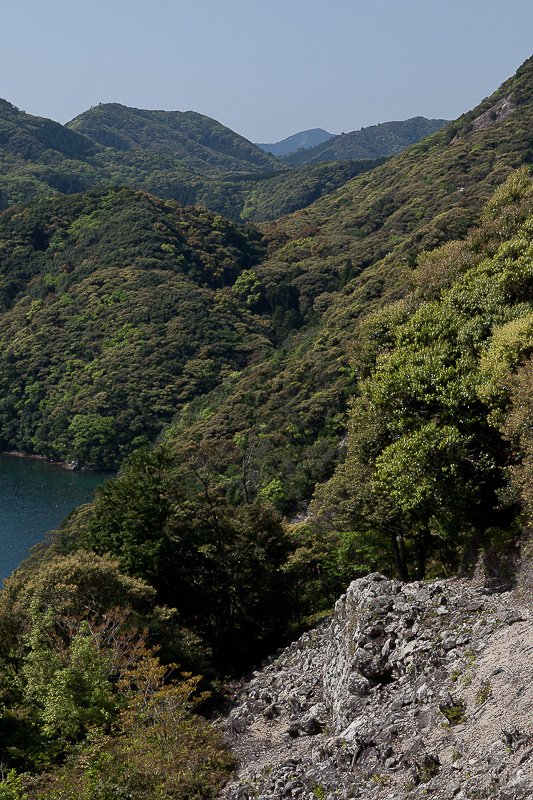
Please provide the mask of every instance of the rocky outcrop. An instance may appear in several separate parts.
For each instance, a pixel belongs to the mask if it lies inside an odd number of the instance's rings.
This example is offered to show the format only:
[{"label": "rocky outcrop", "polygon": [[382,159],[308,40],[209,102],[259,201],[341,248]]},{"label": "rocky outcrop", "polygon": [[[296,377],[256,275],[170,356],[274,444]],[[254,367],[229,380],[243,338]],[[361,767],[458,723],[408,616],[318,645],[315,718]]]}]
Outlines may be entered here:
[{"label": "rocky outcrop", "polygon": [[[450,144],[454,144],[465,136],[466,134],[473,133],[483,130],[493,124],[499,122],[516,110],[516,106],[513,100],[513,95],[511,94],[507,97],[499,100],[495,103],[486,111],[475,118],[470,125],[466,125],[460,130],[458,134],[451,139]],[[460,187],[459,191],[464,191],[464,187]]]},{"label": "rocky outcrop", "polygon": [[512,94],[509,97],[501,99],[488,110],[474,119],[472,126],[472,130],[474,133],[487,127],[493,122],[497,122],[504,118],[514,111],[516,107],[512,100]]},{"label": "rocky outcrop", "polygon": [[332,617],[276,655],[264,668],[253,675],[223,725],[241,766],[224,793],[228,800],[299,798],[394,800],[411,797],[456,798],[499,798],[505,800],[533,797],[533,626],[522,598],[508,592],[494,593],[458,580],[404,584],[375,574],[354,581],[337,603]]}]

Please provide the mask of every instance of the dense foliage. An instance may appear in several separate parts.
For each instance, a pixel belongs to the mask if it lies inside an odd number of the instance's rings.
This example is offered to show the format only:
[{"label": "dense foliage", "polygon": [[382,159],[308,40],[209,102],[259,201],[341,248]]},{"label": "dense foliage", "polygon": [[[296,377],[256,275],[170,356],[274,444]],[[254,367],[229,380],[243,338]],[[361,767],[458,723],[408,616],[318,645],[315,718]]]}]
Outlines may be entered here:
[{"label": "dense foliage", "polygon": [[201,175],[177,175],[158,172],[146,180],[144,187],[158,196],[170,197],[182,203],[204,206],[236,222],[245,221],[260,222],[266,220],[271,220],[309,206],[314,201],[338,188],[354,177],[370,170],[385,162],[385,157],[372,160],[342,161],[288,170],[279,170],[275,173],[269,172],[262,175],[228,175],[212,178]]},{"label": "dense foliage", "polygon": [[[244,232],[207,212],[184,210],[127,190],[100,190],[72,200],[55,199],[7,212],[2,218],[5,317],[3,321],[3,446],[106,465],[117,463],[130,448],[149,442],[173,416],[178,437],[219,438],[230,444],[240,435],[254,442],[252,495],[269,499],[285,514],[311,494],[314,484],[331,475],[342,430],[350,377],[347,351],[358,316],[406,292],[417,253],[464,235],[496,184],[533,153],[529,130],[531,62],[526,62],[514,77],[472,113],[378,167],[351,180],[310,207],[264,227],[268,258],[252,228]],[[515,104],[503,119],[489,110],[512,94]],[[473,131],[473,122],[489,112],[487,126]],[[195,219],[191,229],[173,219],[173,215]],[[67,352],[63,341],[76,335],[75,352]],[[282,188],[292,175],[272,177]]]},{"label": "dense foliage", "polygon": [[260,237],[202,209],[185,209],[132,190],[103,188],[70,199],[56,198],[8,210],[0,218],[2,332],[0,336],[0,441],[3,448],[39,453],[66,460],[74,459],[102,467],[115,466],[131,448],[150,442],[181,404],[213,387],[224,376],[242,367],[271,345],[269,326],[249,312],[234,284],[261,256]]},{"label": "dense foliage", "polygon": [[[527,395],[524,387],[529,365],[520,366],[533,349],[532,296],[533,276],[529,237],[533,216],[533,194],[527,170],[520,170],[499,189],[464,242],[452,242],[419,257],[413,291],[403,299],[366,317],[359,325],[352,348],[351,379],[358,387],[350,408],[347,456],[326,485],[316,490],[309,524],[295,528],[284,554],[289,591],[294,591],[289,564],[312,570],[319,560],[331,573],[323,588],[327,595],[350,569],[395,569],[401,577],[424,576],[427,569],[453,571],[467,553],[505,534],[514,535],[520,509],[516,488],[522,487],[527,504],[531,458]],[[293,363],[292,380],[269,398],[262,390],[274,360],[249,370],[246,376],[185,408],[167,436],[175,478],[165,497],[165,517],[154,525],[162,534],[170,516],[190,525],[204,497],[217,518],[223,519],[228,507],[233,522],[262,502],[289,512],[295,498],[308,496],[333,467],[338,451],[335,444],[344,417],[341,402],[330,390],[328,373],[320,370],[333,355],[330,349],[313,376],[305,373],[320,350],[310,348],[299,371]],[[77,531],[78,543],[101,552],[122,552],[127,522],[120,523],[117,541],[101,532],[112,501],[108,496],[102,506],[96,504],[99,534]],[[164,567],[151,568],[153,558],[142,548],[138,556],[122,554],[124,568],[151,581],[163,591]],[[186,587],[184,598],[163,594],[161,598],[183,610],[194,589]],[[309,386],[321,380],[324,388],[303,404],[301,383]],[[142,547],[163,548],[154,532],[142,537]],[[204,636],[211,634],[186,615],[185,623]],[[143,518],[131,498],[132,520]],[[315,412],[314,428],[300,433],[303,420],[309,425]],[[191,540],[197,544],[202,539],[196,526]],[[127,534],[127,547],[132,547],[135,538]],[[258,525],[268,525],[263,511]],[[315,433],[329,424],[321,439]],[[238,551],[230,533],[230,550]],[[265,417],[253,410],[263,405]],[[149,508],[159,507],[152,497]]]},{"label": "dense foliage", "polygon": [[326,165],[302,170],[284,169],[277,160],[215,121],[193,112],[168,112],[144,111],[113,104],[97,106],[74,120],[65,127],[50,120],[28,115],[0,99],[0,209],[26,199],[48,196],[59,191],[70,194],[101,183],[136,186],[162,197],[184,203],[204,206],[235,221],[273,219],[302,208],[355,176],[376,166],[381,160]]},{"label": "dense foliage", "polygon": [[0,626],[3,641],[0,648],[2,709],[0,729],[3,778],[0,788],[1,798],[119,798],[127,796],[139,800],[163,793],[172,798],[212,797],[234,763],[219,737],[202,719],[191,715],[191,708],[206,698],[197,691],[199,678],[179,671],[174,664],[161,665],[156,649],[148,643],[148,630],[142,631],[134,625],[144,618],[164,620],[165,611],[153,607],[153,591],[144,583],[124,576],[114,560],[84,553],[46,560],[27,572],[20,572],[7,582],[0,598]]},{"label": "dense foliage", "polygon": [[[285,515],[304,508],[314,486],[331,476],[347,426],[345,410],[349,396],[358,390],[349,354],[360,317],[390,301],[408,294],[419,252],[432,250],[450,239],[464,237],[495,189],[519,164],[533,160],[533,141],[529,122],[533,111],[533,61],[529,60],[496,94],[457,122],[364,175],[357,177],[309,208],[264,226],[270,257],[255,267],[263,310],[270,310],[273,328],[281,345],[266,359],[229,378],[176,414],[175,433],[178,439],[234,441],[235,436],[252,443],[250,494],[273,502]],[[500,120],[490,110],[511,93],[518,103],[512,112]],[[472,131],[473,121],[488,113],[488,126]]]},{"label": "dense foliage", "polygon": [[118,185],[132,185],[168,199],[174,199],[182,203],[204,206],[235,221],[273,219],[304,207],[351,179],[384,161],[379,159],[337,164],[322,164],[301,170],[287,169],[275,158],[210,118],[191,112],[146,111],[113,104],[99,105],[81,115],[64,127],[50,120],[27,115],[5,101],[0,101],[0,209],[33,197],[48,196],[58,191],[70,194],[103,182]]},{"label": "dense foliage", "polygon": [[359,392],[351,407],[347,458],[328,485],[317,492],[314,513],[331,527],[339,526],[354,558],[365,564],[396,569],[401,578],[423,577],[429,565],[438,572],[453,571],[467,554],[518,532],[519,499],[510,481],[510,473],[528,498],[530,451],[525,419],[523,379],[530,371],[530,362],[522,363],[533,352],[533,253],[530,241],[533,224],[533,191],[527,169],[511,176],[485,208],[481,222],[462,243],[453,242],[420,257],[412,296],[368,317],[361,326],[353,364],[359,379]]},{"label": "dense foliage", "polygon": [[232,454],[220,454],[221,445],[211,448],[190,446],[177,452],[161,446],[152,452],[137,451],[116,478],[98,491],[90,513],[83,509],[71,517],[56,536],[51,552],[67,552],[79,548],[102,554],[110,552],[119,559],[121,567],[127,574],[148,582],[156,591],[158,603],[177,608],[181,625],[201,638],[209,649],[217,671],[233,671],[259,657],[267,647],[276,645],[278,633],[297,617],[291,605],[290,586],[282,569],[292,547],[280,519],[270,506],[256,502],[234,504],[227,496],[228,479],[221,478],[219,471],[221,458],[229,460]]},{"label": "dense foliage", "polygon": [[246,173],[271,171],[281,167],[278,160],[214,120],[193,112],[155,112],[129,108],[115,104],[97,106],[74,120],[66,127],[47,119],[26,114],[4,100],[0,100],[0,209],[35,196],[46,196],[58,191],[71,194],[103,182],[134,185],[148,189],[147,181],[164,175],[169,184],[176,178],[235,172]]}]

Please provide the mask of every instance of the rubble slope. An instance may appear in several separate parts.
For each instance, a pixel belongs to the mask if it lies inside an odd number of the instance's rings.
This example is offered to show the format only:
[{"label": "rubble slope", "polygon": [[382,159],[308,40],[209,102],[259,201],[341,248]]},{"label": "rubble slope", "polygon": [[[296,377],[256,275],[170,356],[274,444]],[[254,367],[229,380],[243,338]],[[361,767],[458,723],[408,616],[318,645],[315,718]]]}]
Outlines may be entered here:
[{"label": "rubble slope", "polygon": [[227,800],[273,800],[277,798],[399,800],[406,798],[496,798],[514,800],[533,796],[533,685],[532,681],[533,621],[524,590],[498,592],[460,580],[401,583],[376,573],[352,582],[328,619],[283,650],[250,679],[223,725],[241,766],[224,793]]}]

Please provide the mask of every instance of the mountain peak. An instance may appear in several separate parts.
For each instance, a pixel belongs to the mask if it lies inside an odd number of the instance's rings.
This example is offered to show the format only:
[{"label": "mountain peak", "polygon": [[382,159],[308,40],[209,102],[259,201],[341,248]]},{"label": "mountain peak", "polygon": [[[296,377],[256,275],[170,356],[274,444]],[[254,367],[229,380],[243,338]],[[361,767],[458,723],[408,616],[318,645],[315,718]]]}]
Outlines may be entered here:
[{"label": "mountain peak", "polygon": [[158,151],[174,158],[179,158],[183,165],[201,172],[209,171],[244,172],[265,171],[279,168],[279,162],[243,137],[210,117],[194,112],[151,110],[133,108],[116,103],[106,103],[89,109],[67,123],[67,128],[83,134],[93,141],[105,147],[112,147],[121,151]]}]

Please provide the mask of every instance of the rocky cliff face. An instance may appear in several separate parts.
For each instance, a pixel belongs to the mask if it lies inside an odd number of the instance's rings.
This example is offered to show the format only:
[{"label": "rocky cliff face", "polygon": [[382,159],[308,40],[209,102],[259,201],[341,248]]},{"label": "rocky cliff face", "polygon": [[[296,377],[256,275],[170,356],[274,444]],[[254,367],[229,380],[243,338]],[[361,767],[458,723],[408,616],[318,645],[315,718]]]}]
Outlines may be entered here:
[{"label": "rocky cliff face", "polygon": [[241,761],[239,772],[224,793],[227,800],[276,800],[280,798],[398,800],[405,798],[499,798],[505,800],[533,797],[533,621],[524,591],[496,592],[461,581],[402,583],[374,574],[354,581],[337,603],[332,617],[296,641],[252,677],[225,723],[228,738]]}]

